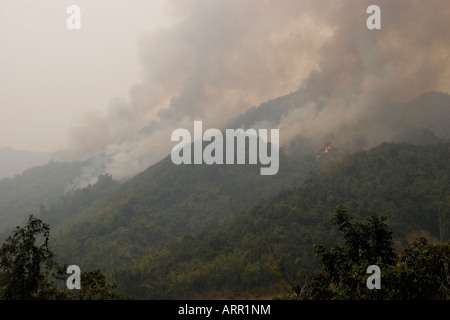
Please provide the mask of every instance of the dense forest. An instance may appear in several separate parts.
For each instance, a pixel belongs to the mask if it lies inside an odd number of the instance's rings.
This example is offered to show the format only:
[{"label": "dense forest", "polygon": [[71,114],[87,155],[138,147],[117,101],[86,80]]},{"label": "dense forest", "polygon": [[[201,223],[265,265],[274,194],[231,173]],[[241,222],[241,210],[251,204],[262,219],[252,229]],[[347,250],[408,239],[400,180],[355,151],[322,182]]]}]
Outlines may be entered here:
[{"label": "dense forest", "polygon": [[25,225],[16,227],[0,247],[0,300],[109,300],[121,298],[115,291],[117,284],[108,282],[100,270],[84,271],[79,270],[77,288],[68,285],[74,282],[69,276],[71,268],[66,265],[61,265],[56,261],[53,249],[49,246],[50,234],[50,228],[48,224],[30,214]]},{"label": "dense forest", "polygon": [[[399,250],[406,247],[419,237],[424,236],[434,243],[449,241],[450,170],[448,161],[450,154],[449,142],[425,145],[385,143],[375,148],[345,156],[339,161],[317,161],[317,157],[284,157],[279,175],[263,177],[257,174],[257,168],[249,166],[179,166],[174,170],[171,163],[166,159],[125,183],[119,184],[108,175],[100,176],[98,182],[61,199],[56,205],[41,209],[46,221],[58,221],[67,214],[66,225],[55,229],[51,243],[59,260],[66,264],[76,263],[86,270],[100,269],[112,280],[116,280],[120,294],[138,299],[180,298],[194,298],[272,297],[278,294],[279,281],[270,266],[281,265],[289,278],[299,280],[307,274],[317,271],[318,261],[310,254],[318,243],[328,245],[340,239],[330,220],[337,205],[344,205],[358,220],[374,215],[386,215],[393,230],[395,248]],[[265,178],[273,179],[271,183],[262,183]]]},{"label": "dense forest", "polygon": [[277,279],[267,266],[275,262],[283,266],[284,272],[294,278],[314,271],[318,267],[317,262],[311,255],[315,244],[329,245],[340,239],[330,220],[337,206],[344,205],[358,220],[374,215],[390,216],[389,225],[393,230],[394,244],[397,249],[405,248],[417,238],[423,236],[436,243],[447,242],[450,236],[450,162],[450,142],[419,146],[386,143],[376,148],[346,157],[342,162],[315,173],[297,187],[285,190],[222,224],[218,223],[194,235],[186,235],[182,239],[170,241],[162,250],[153,249],[144,259],[123,266],[114,274],[120,284],[119,289],[137,298],[155,299],[159,298],[214,297],[220,298],[243,297],[252,298],[275,294]]},{"label": "dense forest", "polygon": [[[360,221],[378,221],[392,232],[392,238],[386,238],[395,253],[387,266],[394,283],[405,267],[418,269],[420,265],[410,265],[410,257],[417,257],[427,267],[432,256],[447,257],[447,244],[450,240],[450,151],[448,117],[448,94],[428,93],[411,102],[397,105],[388,122],[395,123],[395,118],[405,114],[408,125],[399,128],[396,142],[384,143],[373,148],[363,150],[355,145],[312,148],[300,138],[281,150],[279,172],[273,176],[260,176],[259,166],[245,165],[226,166],[220,165],[174,165],[168,156],[127,181],[118,181],[96,166],[105,159],[68,163],[51,162],[47,165],[30,169],[15,177],[0,180],[0,240],[5,241],[4,252],[17,252],[15,225],[23,225],[30,213],[43,220],[53,233],[47,244],[59,265],[79,265],[93,281],[117,283],[117,291],[120,296],[136,299],[227,298],[349,298],[353,283],[338,282],[336,286],[344,285],[336,292],[317,281],[330,275],[327,268],[336,268],[334,261],[345,260],[352,251],[352,243],[347,243],[347,230],[335,227],[337,208],[346,208],[356,232],[371,229]],[[292,98],[300,92],[268,102],[233,120],[235,127],[250,125],[254,120],[267,118],[276,125],[283,113],[290,108]],[[359,270],[368,261],[350,257]],[[420,282],[418,276],[423,271],[403,275]],[[433,275],[433,289],[442,279],[441,275]],[[342,262],[342,278],[350,272]],[[361,297],[374,298],[361,290]],[[445,285],[443,289],[439,298],[446,297]],[[395,292],[390,295],[377,298],[395,298]],[[5,260],[7,269],[13,264]],[[381,220],[371,217],[389,217]]]},{"label": "dense forest", "polygon": [[[280,171],[275,176],[260,176],[258,167],[250,165],[228,166],[215,165],[207,166],[174,165],[168,157],[120,186],[96,204],[78,213],[74,222],[56,231],[55,235],[56,251],[61,259],[70,260],[77,259],[87,268],[101,268],[108,271],[125,263],[133,263],[144,256],[152,249],[163,249],[168,241],[189,234],[196,233],[209,226],[223,222],[242,211],[249,209],[263,199],[285,188],[297,185],[318,165],[314,156],[304,156],[298,159],[282,155],[280,159]],[[51,211],[60,215],[68,209],[61,207]]]}]

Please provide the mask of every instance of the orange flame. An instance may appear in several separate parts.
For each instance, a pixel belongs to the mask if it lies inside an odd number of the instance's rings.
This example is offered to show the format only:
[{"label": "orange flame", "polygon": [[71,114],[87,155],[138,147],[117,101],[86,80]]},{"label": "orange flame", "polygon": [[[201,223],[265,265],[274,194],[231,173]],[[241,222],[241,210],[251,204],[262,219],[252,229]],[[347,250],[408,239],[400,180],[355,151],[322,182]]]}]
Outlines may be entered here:
[{"label": "orange flame", "polygon": [[324,152],[324,153],[328,153],[329,150],[331,150],[331,146],[326,146]]}]

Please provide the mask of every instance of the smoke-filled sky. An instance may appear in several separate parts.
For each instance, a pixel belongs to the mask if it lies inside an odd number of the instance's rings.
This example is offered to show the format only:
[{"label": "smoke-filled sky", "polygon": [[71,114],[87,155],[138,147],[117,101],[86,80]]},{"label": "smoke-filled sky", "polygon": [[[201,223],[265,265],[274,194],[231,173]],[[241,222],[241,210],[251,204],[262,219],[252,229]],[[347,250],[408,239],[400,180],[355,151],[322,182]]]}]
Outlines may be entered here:
[{"label": "smoke-filled sky", "polygon": [[[279,124],[281,141],[286,141],[298,134],[324,139],[331,134],[340,135],[343,127],[377,131],[367,121],[385,116],[387,110],[376,107],[392,100],[409,100],[429,90],[450,91],[450,6],[447,0],[393,0],[377,1],[351,0],[198,0],[66,1],[0,0],[0,145],[23,149],[56,151],[59,159],[82,159],[97,153],[112,157],[107,171],[119,177],[138,172],[168,154],[173,146],[169,136],[175,128],[192,128],[193,120],[203,120],[205,127],[222,127],[231,119],[251,107],[303,88],[308,95]],[[66,9],[72,3],[81,7],[81,30],[66,30]],[[366,23],[368,6],[375,3],[381,7],[381,30],[367,30]]]},{"label": "smoke-filled sky", "polygon": [[[105,115],[112,100],[118,97],[127,98],[131,85],[139,81],[142,71],[138,56],[138,40],[143,34],[171,24],[170,5],[163,0],[135,0],[131,1],[119,0],[75,0],[0,0],[0,148],[6,146],[37,151],[50,151],[67,146],[70,129],[92,114]],[[66,12],[67,6],[77,4],[81,10],[81,30],[67,30],[66,21],[69,16]]]}]

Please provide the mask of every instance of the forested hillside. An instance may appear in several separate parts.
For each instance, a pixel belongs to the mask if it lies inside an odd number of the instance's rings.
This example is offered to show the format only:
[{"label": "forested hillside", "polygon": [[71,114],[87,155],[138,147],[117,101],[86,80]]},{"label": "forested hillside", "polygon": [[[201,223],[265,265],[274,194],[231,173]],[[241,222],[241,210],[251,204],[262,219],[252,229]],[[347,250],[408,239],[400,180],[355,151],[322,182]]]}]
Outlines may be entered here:
[{"label": "forested hillside", "polygon": [[135,298],[157,299],[162,298],[222,298],[267,296],[275,293],[276,278],[266,264],[282,265],[286,274],[293,277],[301,270],[305,274],[317,268],[317,261],[308,254],[314,250],[314,244],[332,244],[338,236],[330,221],[337,206],[344,205],[350,214],[358,219],[374,215],[386,215],[390,217],[388,224],[393,230],[394,242],[398,248],[402,248],[419,236],[426,236],[433,242],[448,241],[450,237],[450,150],[450,142],[419,146],[386,143],[368,151],[362,151],[345,158],[342,162],[315,173],[297,187],[288,189],[223,223],[217,223],[194,235],[186,235],[180,240],[170,241],[163,250],[152,249],[139,263],[134,262],[114,273],[119,283],[119,289]]},{"label": "forested hillside", "polygon": [[134,263],[146,255],[150,250],[164,248],[168,240],[175,239],[184,235],[198,232],[206,227],[223,222],[235,215],[254,206],[257,202],[278,192],[284,188],[298,185],[314,169],[319,165],[314,156],[292,157],[280,155],[280,170],[275,176],[260,176],[259,166],[251,165],[174,165],[169,156],[123,184],[113,192],[104,197],[101,201],[77,214],[79,219],[74,223],[59,231],[55,237],[55,250],[60,258],[67,263],[76,263],[85,268],[99,268],[109,271],[125,263]]},{"label": "forested hillside", "polygon": [[70,182],[81,174],[83,164],[80,162],[62,163],[56,162],[51,162],[46,165],[32,168],[13,178],[5,178],[0,180],[0,238],[3,238],[14,227],[23,223],[30,213],[38,212],[41,204],[46,206],[52,204],[64,195]]},{"label": "forested hillside", "polygon": [[55,201],[47,205],[40,205],[38,215],[45,219],[53,228],[57,227],[62,228],[75,222],[79,219],[79,214],[97,203],[116,190],[120,186],[120,182],[113,179],[111,175],[104,174],[106,175],[99,175],[95,183],[90,184],[83,188],[79,188],[61,196]]},{"label": "forested hillside", "polygon": [[[127,181],[117,181],[100,167],[105,159],[68,163],[51,162],[45,166],[33,168],[11,179],[0,179],[0,236],[6,236],[14,226],[22,224],[30,213],[34,213],[52,228],[52,245],[60,262],[79,265],[84,270],[99,269],[113,279],[117,278],[122,295],[137,298],[201,298],[270,297],[275,294],[276,280],[268,265],[282,266],[292,278],[315,270],[318,262],[309,254],[317,243],[331,244],[338,236],[329,222],[337,205],[344,205],[351,215],[361,219],[371,215],[389,214],[396,244],[400,249],[419,236],[425,236],[434,241],[450,241],[449,220],[450,213],[449,174],[450,145],[445,141],[450,135],[448,120],[450,99],[448,94],[432,92],[406,103],[398,103],[386,123],[387,127],[398,129],[394,141],[413,144],[385,143],[375,148],[350,154],[357,145],[334,144],[317,146],[306,144],[301,136],[281,148],[279,172],[272,176],[260,176],[260,165],[174,165],[169,156]],[[250,110],[232,121],[231,127],[248,127],[265,119],[275,126],[281,117],[293,107],[293,99],[301,99],[301,91],[275,99]]]},{"label": "forested hillside", "polygon": [[5,178],[0,180],[0,239],[4,239],[16,226],[24,223],[31,213],[42,218],[51,223],[52,228],[70,221],[74,216],[97,200],[102,198],[113,190],[119,183],[113,180],[111,176],[103,173],[108,159],[96,155],[84,161],[62,162],[52,161],[45,165],[31,168],[12,178]]}]

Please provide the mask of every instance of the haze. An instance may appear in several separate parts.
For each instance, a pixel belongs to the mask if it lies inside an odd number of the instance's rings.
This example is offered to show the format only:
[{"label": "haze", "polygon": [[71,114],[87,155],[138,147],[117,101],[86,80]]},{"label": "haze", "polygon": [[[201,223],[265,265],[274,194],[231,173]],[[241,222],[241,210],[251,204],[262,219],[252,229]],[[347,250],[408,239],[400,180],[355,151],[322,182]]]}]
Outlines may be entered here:
[{"label": "haze", "polygon": [[[382,11],[382,30],[366,29],[367,8],[373,1],[347,0],[326,1],[298,0],[265,1],[253,0],[232,1],[206,0],[171,1],[74,1],[39,1],[0,1],[0,69],[0,106],[2,111],[0,145],[31,150],[59,151],[54,156],[62,160],[82,159],[99,154],[109,158],[107,171],[119,178],[139,172],[168,154],[171,150],[170,135],[175,128],[190,128],[194,120],[202,120],[205,127],[222,128],[229,120],[253,106],[297,90],[306,90],[303,101],[294,101],[292,110],[278,124],[282,144],[300,134],[319,142],[330,137],[351,138],[358,132],[375,133],[366,137],[368,146],[389,137],[389,133],[378,126],[386,115],[389,101],[412,99],[429,90],[449,91],[449,47],[450,7],[446,0],[376,1]],[[82,11],[82,31],[70,31],[65,28],[65,8],[70,4],[78,4]]]},{"label": "haze", "polygon": [[[114,1],[71,1],[49,0],[40,1],[26,0],[0,0],[0,112],[0,148],[7,147],[37,151],[54,151],[55,149],[67,147],[68,129],[84,118],[86,114],[101,114],[105,112],[110,101],[117,97],[127,97],[130,86],[138,80],[141,72],[137,51],[137,39],[146,32],[151,32],[170,23],[168,16],[169,6],[162,0],[133,0],[131,6],[129,1],[120,0]],[[66,8],[71,4],[77,4],[81,9],[82,30],[71,31],[66,28]]]}]

